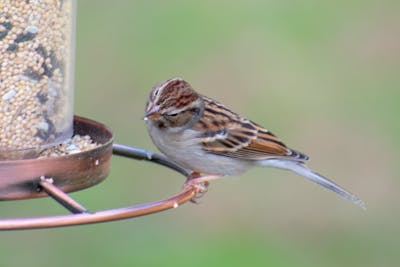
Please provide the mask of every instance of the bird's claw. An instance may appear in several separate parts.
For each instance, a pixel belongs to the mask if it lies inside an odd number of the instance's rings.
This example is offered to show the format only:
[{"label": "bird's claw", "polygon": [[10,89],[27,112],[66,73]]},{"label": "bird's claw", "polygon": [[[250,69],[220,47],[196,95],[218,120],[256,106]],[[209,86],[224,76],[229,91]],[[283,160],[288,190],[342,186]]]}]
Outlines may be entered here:
[{"label": "bird's claw", "polygon": [[209,182],[209,180],[211,180],[219,178],[220,176],[211,175],[205,176],[201,176],[200,173],[194,172],[188,176],[187,180],[184,185],[185,190],[186,189],[191,187],[195,189],[195,194],[193,198],[191,200],[192,203],[198,203],[197,199],[203,197],[208,190]]},{"label": "bird's claw", "polygon": [[207,181],[197,181],[197,179],[189,179],[185,182],[184,187],[184,189],[194,188],[195,193],[193,197],[190,201],[193,203],[199,204],[197,200],[205,195],[205,194],[208,190],[209,182]]}]

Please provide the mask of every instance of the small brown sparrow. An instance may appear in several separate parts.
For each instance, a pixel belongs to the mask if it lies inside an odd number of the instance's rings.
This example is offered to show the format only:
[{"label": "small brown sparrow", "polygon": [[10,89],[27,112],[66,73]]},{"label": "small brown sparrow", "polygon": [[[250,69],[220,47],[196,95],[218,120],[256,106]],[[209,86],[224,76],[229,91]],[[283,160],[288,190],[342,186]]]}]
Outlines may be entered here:
[{"label": "small brown sparrow", "polygon": [[239,174],[254,166],[264,166],[275,167],[292,171],[338,194],[342,197],[364,208],[364,203],[357,197],[330,180],[309,169],[304,164],[309,158],[302,153],[289,148],[273,134],[263,127],[240,115],[235,113],[220,103],[214,100],[199,94],[185,81],[179,78],[173,78],[157,85],[150,92],[145,110],[145,119],[148,130],[153,142],[168,158],[182,166],[191,170],[196,173],[201,173],[207,175],[196,179],[203,182],[223,176]]}]

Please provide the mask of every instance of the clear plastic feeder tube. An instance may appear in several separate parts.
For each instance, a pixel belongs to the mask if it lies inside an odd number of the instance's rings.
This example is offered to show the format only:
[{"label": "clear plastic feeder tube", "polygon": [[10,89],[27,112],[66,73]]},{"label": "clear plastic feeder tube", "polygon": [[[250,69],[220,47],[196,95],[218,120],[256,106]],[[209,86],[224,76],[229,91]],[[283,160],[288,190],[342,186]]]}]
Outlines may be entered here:
[{"label": "clear plastic feeder tube", "polygon": [[73,130],[73,97],[75,29],[75,15],[76,0],[0,0],[0,159],[36,157],[42,149],[62,142],[71,137]]}]

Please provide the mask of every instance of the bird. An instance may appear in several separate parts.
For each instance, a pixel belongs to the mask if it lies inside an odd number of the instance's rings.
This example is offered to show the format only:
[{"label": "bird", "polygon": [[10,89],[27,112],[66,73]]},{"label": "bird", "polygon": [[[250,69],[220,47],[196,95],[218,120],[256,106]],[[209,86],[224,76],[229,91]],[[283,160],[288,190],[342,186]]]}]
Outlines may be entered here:
[{"label": "bird", "polygon": [[257,166],[273,167],[291,171],[311,181],[336,193],[343,198],[365,209],[365,205],[363,201],[334,182],[312,170],[305,165],[309,157],[302,153],[288,147],[273,133],[256,123],[236,113],[216,100],[197,93],[189,83],[181,78],[172,78],[154,86],[148,96],[144,117],[145,123],[150,136],[156,147],[168,158],[179,165],[190,170],[194,173],[205,175],[193,180],[204,182],[222,177],[241,174],[251,168]]}]

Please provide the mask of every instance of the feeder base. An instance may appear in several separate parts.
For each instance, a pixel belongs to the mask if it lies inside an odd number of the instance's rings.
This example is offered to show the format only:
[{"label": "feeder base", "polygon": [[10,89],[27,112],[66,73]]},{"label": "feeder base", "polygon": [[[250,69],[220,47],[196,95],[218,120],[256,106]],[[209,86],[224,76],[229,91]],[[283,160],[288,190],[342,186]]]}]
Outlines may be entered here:
[{"label": "feeder base", "polygon": [[48,196],[46,192],[42,191],[40,185],[41,179],[46,178],[51,178],[53,184],[64,192],[71,192],[87,188],[99,183],[106,178],[109,172],[112,153],[113,136],[111,130],[104,125],[95,121],[81,117],[75,115],[74,120],[74,135],[88,135],[99,145],[91,150],[63,156],[32,159],[8,160],[0,160],[0,200],[6,200],[25,199]]}]

